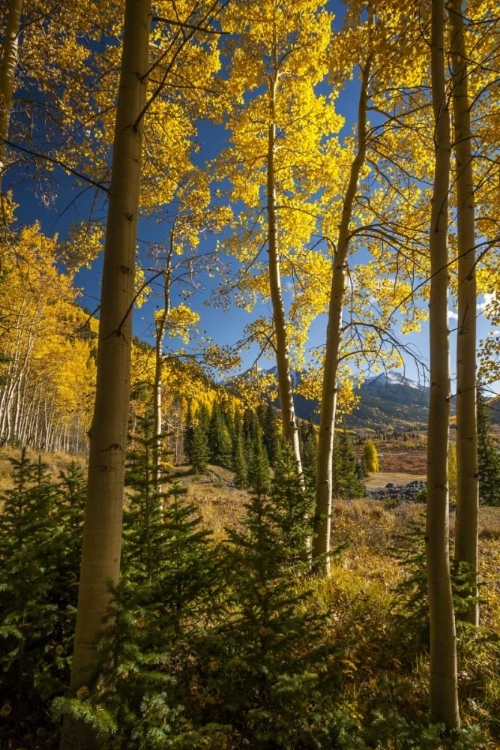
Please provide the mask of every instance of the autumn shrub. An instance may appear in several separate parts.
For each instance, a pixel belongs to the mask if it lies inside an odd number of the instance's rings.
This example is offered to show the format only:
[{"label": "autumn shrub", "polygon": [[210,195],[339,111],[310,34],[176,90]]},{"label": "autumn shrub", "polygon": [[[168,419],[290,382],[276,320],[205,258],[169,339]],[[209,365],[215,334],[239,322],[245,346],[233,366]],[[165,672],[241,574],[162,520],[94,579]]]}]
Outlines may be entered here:
[{"label": "autumn shrub", "polygon": [[[426,645],[426,612],[406,605],[413,599],[414,589],[402,587],[396,594],[389,582],[396,580],[395,571],[400,568],[400,562],[386,555],[377,556],[365,549],[365,560],[358,556],[355,570],[349,562],[352,548],[345,552],[346,558],[333,566],[331,580],[317,580],[314,596],[331,612],[330,635],[333,646],[332,662],[340,668],[340,687],[331,694],[337,709],[337,728],[343,725],[341,718],[349,724],[349,731],[340,733],[338,743],[332,746],[344,749],[357,747],[390,750],[415,749],[444,750],[494,748],[495,729],[490,725],[491,705],[486,707],[485,694],[478,696],[482,689],[491,689],[492,670],[497,663],[490,645],[484,644],[485,653],[478,655],[476,679],[480,679],[476,696],[476,711],[467,710],[468,699],[464,693],[463,674],[461,680],[461,696],[465,727],[459,732],[447,734],[442,725],[434,725],[429,721],[428,706],[429,663]],[[418,579],[420,566],[418,550],[414,550],[416,559],[410,566]],[[425,586],[425,575],[423,580],[417,580],[416,587]],[[421,623],[421,636],[412,632]],[[379,575],[373,575],[376,566]]]}]

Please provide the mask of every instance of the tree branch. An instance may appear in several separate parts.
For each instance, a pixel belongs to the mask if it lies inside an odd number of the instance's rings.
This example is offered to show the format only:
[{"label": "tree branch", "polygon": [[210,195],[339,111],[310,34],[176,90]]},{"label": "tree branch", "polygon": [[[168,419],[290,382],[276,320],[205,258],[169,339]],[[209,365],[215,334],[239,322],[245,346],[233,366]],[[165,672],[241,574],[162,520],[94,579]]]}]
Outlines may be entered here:
[{"label": "tree branch", "polygon": [[59,159],[37,152],[26,147],[22,146],[0,136],[0,140],[8,146],[34,157],[34,158],[43,160],[61,167],[68,172],[88,183],[102,190],[108,194],[110,189],[106,187],[101,183],[83,174],[72,168]]}]

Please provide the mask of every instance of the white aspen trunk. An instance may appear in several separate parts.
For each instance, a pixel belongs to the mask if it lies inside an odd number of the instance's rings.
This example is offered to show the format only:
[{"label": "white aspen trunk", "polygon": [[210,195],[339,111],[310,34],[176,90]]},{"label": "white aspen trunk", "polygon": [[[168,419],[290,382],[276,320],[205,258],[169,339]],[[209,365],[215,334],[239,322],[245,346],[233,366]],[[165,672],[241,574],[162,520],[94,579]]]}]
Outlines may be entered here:
[{"label": "white aspen trunk", "polygon": [[12,382],[9,382],[5,389],[2,406],[1,431],[2,438],[5,442],[9,439],[10,421],[10,413],[14,389]]},{"label": "white aspen trunk", "polygon": [[31,423],[35,409],[37,401],[39,398],[39,393],[40,389],[38,384],[33,390],[29,397],[25,399],[25,407],[23,411],[23,415],[20,426],[19,435],[20,442],[24,445],[29,443],[29,427]]},{"label": "white aspen trunk", "polygon": [[21,421],[24,414],[24,409],[29,400],[26,396],[28,389],[27,385],[29,380],[27,374],[23,373],[17,382],[15,393],[15,406],[14,415],[11,428],[11,437],[15,440],[20,440]]},{"label": "white aspen trunk", "polygon": [[[104,258],[98,346],[96,399],[90,436],[90,454],[75,642],[70,684],[70,695],[75,695],[82,686],[92,689],[95,674],[98,642],[111,597],[108,584],[117,584],[120,567],[125,461],[130,395],[130,369],[136,246],[141,168],[143,122],[140,118],[146,99],[149,35],[151,16],[150,0],[126,0],[122,56]],[[97,737],[81,723],[67,720],[63,729],[60,749],[94,750],[98,745]]]},{"label": "white aspen trunk", "polygon": [[329,575],[330,569],[330,534],[332,503],[332,467],[337,391],[337,379],[342,336],[342,312],[344,301],[346,277],[346,263],[349,251],[350,233],[350,226],[360,173],[366,158],[366,126],[367,94],[371,64],[371,55],[363,68],[358,114],[358,140],[356,157],[352,163],[343,208],[336,249],[334,254],[332,283],[330,294],[320,416],[317,465],[315,518],[312,551],[313,560],[322,560],[321,567],[324,574]]},{"label": "white aspen trunk", "polygon": [[13,354],[11,351],[11,359],[9,363],[8,372],[6,377],[7,381],[3,391],[0,407],[1,421],[1,432],[2,438],[6,440],[10,439],[11,409],[12,409],[14,396],[20,374],[22,371],[21,361],[23,340],[23,333],[22,324],[20,320],[21,316],[18,316],[17,325],[17,335]]},{"label": "white aspen trunk", "polygon": [[2,191],[2,179],[5,167],[6,149],[5,139],[8,139],[13,96],[15,88],[15,78],[18,62],[18,52],[20,27],[22,7],[22,0],[7,0],[8,4],[7,21],[2,48],[2,60],[0,70],[0,195]]},{"label": "white aspen trunk", "polygon": [[75,443],[75,452],[78,456],[84,452],[82,445],[81,437],[82,439],[82,433],[81,416],[79,413],[77,420],[76,430]]},{"label": "white aspen trunk", "polygon": [[165,269],[163,274],[164,292],[164,304],[161,316],[157,322],[155,345],[155,371],[153,389],[153,411],[154,415],[153,428],[154,439],[153,448],[154,479],[157,492],[161,494],[162,431],[163,433],[162,396],[163,345],[167,326],[167,321],[171,306],[171,297],[170,293],[172,269],[172,261],[174,246],[174,240],[175,222],[170,234],[169,250],[167,256]]},{"label": "white aspen trunk", "polygon": [[39,396],[37,404],[36,413],[33,420],[32,427],[30,434],[30,441],[34,444],[37,439],[37,436],[39,432],[40,419],[41,407],[41,399]]},{"label": "white aspen trunk", "polygon": [[18,382],[16,389],[14,401],[15,403],[14,413],[11,426],[11,433],[10,438],[17,441],[19,437],[19,432],[21,412],[21,384],[22,383]]},{"label": "white aspen trunk", "polygon": [[433,721],[444,723],[450,729],[460,726],[457,687],[457,669],[456,636],[449,554],[448,456],[450,400],[449,344],[447,312],[449,283],[447,238],[448,224],[448,201],[450,177],[450,122],[445,84],[444,37],[444,0],[432,0],[431,63],[432,99],[435,122],[433,138],[435,150],[435,166],[430,229],[430,256],[431,266],[429,327],[430,335],[430,398],[428,432],[426,546],[430,623],[430,710]]},{"label": "white aspen trunk", "polygon": [[44,404],[43,434],[43,446],[46,451],[50,451],[52,446],[53,424],[52,426],[54,408],[53,403],[53,399],[49,400],[45,399]]},{"label": "white aspen trunk", "polygon": [[[456,425],[457,429],[457,502],[455,532],[455,564],[466,563],[474,576],[471,594],[477,598],[478,542],[478,515],[479,497],[476,408],[477,383],[476,378],[476,273],[474,188],[470,104],[468,89],[468,68],[464,34],[462,8],[462,0],[451,0],[448,9],[451,27],[451,41],[454,127],[454,147],[456,162],[458,278],[457,369]],[[461,618],[475,625],[479,623],[479,607],[477,602],[471,604]]]},{"label": "white aspen trunk", "polygon": [[37,394],[34,398],[33,404],[34,404],[29,420],[26,430],[26,435],[25,442],[31,445],[33,442],[33,437],[36,430],[36,426],[38,422],[40,407],[40,396]]},{"label": "white aspen trunk", "polygon": [[[274,122],[269,125],[267,167],[267,199],[269,274],[270,294],[273,312],[273,319],[276,342],[276,356],[283,435],[284,439],[291,447],[298,476],[302,476],[302,467],[298,429],[293,397],[293,390],[290,370],[289,349],[286,318],[281,283],[280,260],[278,242],[278,224],[276,210],[275,153],[276,126]],[[276,79],[272,81],[271,104],[272,120],[274,113]]]},{"label": "white aspen trunk", "polygon": [[13,385],[13,374],[15,367],[15,361],[11,358],[8,364],[8,368],[5,377],[5,384],[3,387],[0,399],[0,422],[3,435],[3,428],[5,417],[10,399],[10,395]]},{"label": "white aspen trunk", "polygon": [[23,341],[20,334],[19,339],[20,345],[24,344],[26,348],[24,352],[18,347],[19,356],[16,355],[15,367],[12,376],[11,391],[10,393],[8,419],[8,439],[18,439],[20,421],[24,405],[28,403],[27,395],[29,387],[29,380],[32,354],[35,341],[35,334],[30,330],[27,340]]}]

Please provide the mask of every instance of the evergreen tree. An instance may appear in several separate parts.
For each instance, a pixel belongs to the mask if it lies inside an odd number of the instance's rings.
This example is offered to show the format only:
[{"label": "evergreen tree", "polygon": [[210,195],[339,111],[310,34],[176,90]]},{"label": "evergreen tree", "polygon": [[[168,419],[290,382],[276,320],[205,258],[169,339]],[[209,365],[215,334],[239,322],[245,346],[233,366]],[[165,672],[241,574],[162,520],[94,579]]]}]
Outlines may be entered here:
[{"label": "evergreen tree", "polygon": [[208,438],[202,424],[198,423],[194,428],[193,435],[193,439],[191,447],[191,462],[193,470],[196,474],[203,474],[206,470],[210,455],[208,444]]},{"label": "evergreen tree", "polygon": [[252,409],[246,409],[243,418],[243,433],[246,444],[247,451],[252,451],[253,444],[257,437],[262,431],[256,411]]},{"label": "evergreen tree", "polygon": [[130,503],[124,511],[124,533],[121,570],[130,579],[130,565],[134,570],[133,579],[137,583],[151,580],[153,575],[161,561],[154,556],[154,551],[158,552],[161,547],[161,542],[153,537],[162,528],[160,523],[164,494],[158,490],[166,479],[164,472],[160,470],[160,483],[155,481],[158,474],[154,449],[154,421],[152,413],[142,417],[138,417],[137,430],[134,441],[134,449],[129,451],[127,464],[126,481],[129,491]]},{"label": "evergreen tree", "polygon": [[480,500],[484,505],[500,506],[500,452],[497,440],[492,436],[488,411],[488,405],[483,391],[479,389],[477,401],[478,458],[479,480],[479,494]]},{"label": "evergreen tree", "polygon": [[359,475],[360,480],[367,478],[369,474],[367,468],[366,469],[366,464],[364,456],[361,456],[361,458],[357,464],[358,475]]},{"label": "evergreen tree", "polygon": [[266,451],[263,445],[262,433],[259,425],[257,423],[257,429],[249,451],[248,474],[248,481],[253,490],[259,494],[264,494],[269,490],[270,476],[270,469],[269,462]]},{"label": "evergreen tree", "polygon": [[[99,733],[108,750],[148,750],[155,748],[204,746],[190,718],[199,712],[198,701],[190,690],[210,659],[207,651],[208,633],[217,613],[224,609],[225,571],[218,549],[212,544],[210,532],[204,529],[197,509],[186,500],[185,489],[175,482],[160,496],[156,490],[152,445],[151,418],[141,420],[142,438],[138,439],[127,473],[130,503],[124,516],[124,543],[121,581],[115,591],[109,619],[99,646],[100,690],[91,695],[81,695],[75,699],[57,699],[54,710],[82,718]],[[203,727],[200,732],[206,737],[213,729]]]},{"label": "evergreen tree", "polygon": [[70,649],[74,631],[77,583],[83,514],[83,497],[85,489],[81,472],[73,465],[63,473],[59,484],[50,481],[46,464],[30,462],[24,449],[19,460],[12,459],[14,488],[3,493],[1,498],[0,531],[0,702],[2,706],[2,737],[6,743],[15,746],[30,732],[48,730],[48,706],[53,697],[65,690],[69,675]]},{"label": "evergreen tree", "polygon": [[206,406],[203,403],[199,408],[196,415],[196,421],[192,429],[192,436],[190,442],[190,459],[193,470],[196,474],[203,474],[206,470],[210,458],[210,454],[208,442],[208,431],[210,420],[210,416]]},{"label": "evergreen tree", "polygon": [[204,708],[204,722],[216,721],[230,726],[232,732],[238,739],[237,747],[251,747],[256,750],[301,747],[308,748],[321,747],[318,737],[328,740],[328,730],[325,713],[323,723],[314,719],[323,694],[320,688],[320,670],[327,662],[327,655],[318,648],[324,620],[313,611],[309,591],[298,593],[296,571],[308,566],[305,540],[311,531],[309,525],[311,497],[309,492],[306,511],[304,494],[296,475],[294,462],[288,458],[280,463],[268,495],[256,493],[248,504],[241,531],[230,531],[229,568],[233,571],[234,605],[232,618],[220,626],[211,687],[212,702]]},{"label": "evergreen tree", "polygon": [[346,499],[351,499],[365,496],[365,488],[360,479],[358,465],[349,436],[346,430],[337,430],[335,434],[333,456],[332,480],[333,492],[337,497],[342,497]]},{"label": "evergreen tree", "polygon": [[227,424],[222,411],[218,403],[214,401],[208,432],[208,443],[211,463],[230,469],[232,466],[232,443]]},{"label": "evergreen tree", "polygon": [[248,483],[248,472],[247,461],[245,451],[243,433],[241,423],[238,423],[236,427],[235,439],[233,445],[233,469],[235,473],[235,483],[237,487],[242,488],[246,487]]},{"label": "evergreen tree", "polygon": [[186,456],[188,463],[192,463],[192,448],[193,444],[194,434],[195,425],[193,417],[192,402],[189,400],[187,408],[185,428],[184,437],[184,452]]},{"label": "evergreen tree", "polygon": [[302,461],[304,476],[307,486],[311,488],[316,488],[316,476],[317,454],[318,449],[317,438],[312,422],[303,440],[303,461]]},{"label": "evergreen tree", "polygon": [[262,431],[263,444],[265,448],[271,466],[274,467],[278,459],[278,455],[280,451],[280,425],[278,413],[272,403],[268,400],[266,404],[261,404],[257,409],[257,415]]},{"label": "evergreen tree", "polygon": [[[283,546],[283,563],[289,565],[294,565],[299,573],[301,568],[309,569],[309,542],[312,532],[314,505],[315,482],[306,483],[305,490],[296,472],[292,454],[288,447],[281,451],[274,473],[269,492],[270,502],[269,518],[274,521],[282,536]],[[314,433],[310,433],[310,437],[314,437]],[[316,441],[310,441],[315,445]]]}]

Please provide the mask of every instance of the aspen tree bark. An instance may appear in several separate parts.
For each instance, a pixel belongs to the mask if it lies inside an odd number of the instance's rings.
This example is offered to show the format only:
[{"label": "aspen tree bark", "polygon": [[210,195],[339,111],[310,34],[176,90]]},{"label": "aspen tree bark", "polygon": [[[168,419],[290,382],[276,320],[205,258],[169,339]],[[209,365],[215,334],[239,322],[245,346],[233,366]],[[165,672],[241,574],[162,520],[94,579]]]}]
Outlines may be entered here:
[{"label": "aspen tree bark", "polygon": [[[117,583],[120,566],[123,492],[130,390],[130,365],[132,328],[131,311],[134,294],[135,262],[142,147],[142,121],[137,122],[146,99],[150,12],[150,0],[126,0],[123,45],[105,247],[99,329],[96,399],[90,437],[89,469],[75,641],[70,684],[70,695],[74,696],[82,686],[92,690],[95,678],[97,644],[111,597],[108,585]],[[90,750],[97,747],[97,740],[93,732],[86,731],[83,724],[67,721],[63,729],[61,749],[76,748]]]},{"label": "aspen tree bark", "polygon": [[273,319],[276,338],[276,354],[279,392],[281,408],[283,437],[291,446],[298,476],[302,476],[302,467],[297,420],[295,412],[289,357],[289,348],[285,310],[281,282],[280,262],[278,242],[278,225],[276,209],[276,177],[275,168],[276,126],[273,118],[277,83],[277,72],[271,82],[271,118],[272,122],[269,126],[267,165],[267,201],[269,272],[270,294],[273,312]]},{"label": "aspen tree bark", "polygon": [[432,0],[431,65],[432,100],[435,124],[434,135],[435,162],[430,231],[430,262],[431,266],[429,326],[430,336],[430,397],[428,430],[426,547],[430,624],[430,708],[432,719],[445,724],[447,728],[456,728],[460,725],[457,690],[457,669],[456,636],[449,555],[449,525],[448,458],[450,400],[449,347],[447,312],[449,283],[447,239],[448,221],[448,201],[450,177],[450,121],[445,83],[444,50],[444,0]]},{"label": "aspen tree bark", "polygon": [[8,0],[7,22],[2,49],[2,57],[0,71],[0,195],[2,191],[2,178],[5,167],[6,145],[4,141],[8,139],[10,118],[12,109],[12,101],[15,88],[15,78],[18,61],[18,52],[22,5],[22,0]]},{"label": "aspen tree bark", "polygon": [[156,325],[155,356],[155,371],[153,389],[153,408],[154,412],[153,425],[154,442],[153,447],[153,461],[156,491],[161,493],[161,481],[162,433],[163,429],[162,414],[162,380],[163,358],[163,344],[167,326],[167,321],[171,305],[171,296],[170,292],[172,271],[172,264],[174,237],[174,228],[170,234],[170,244],[163,273],[164,293],[164,302],[162,311]]},{"label": "aspen tree bark", "polygon": [[[455,533],[455,564],[467,563],[474,575],[474,582],[471,594],[477,598],[476,578],[478,566],[478,514],[479,498],[476,407],[477,384],[476,379],[476,274],[474,186],[472,163],[472,140],[469,96],[468,91],[468,70],[462,10],[462,0],[451,0],[448,6],[450,25],[453,93],[454,145],[456,160],[458,283],[457,366],[456,426],[457,430],[457,503]],[[479,619],[479,608],[477,603],[472,603],[461,618],[477,626]]]},{"label": "aspen tree bark", "polygon": [[342,335],[342,312],[345,292],[346,274],[346,264],[351,236],[350,227],[353,209],[360,173],[366,158],[366,126],[367,94],[371,63],[370,56],[363,69],[358,110],[358,133],[357,154],[351,166],[333,262],[333,274],[330,294],[322,392],[318,444],[316,498],[314,533],[312,545],[312,553],[313,561],[319,558],[322,562],[323,571],[327,576],[330,571],[330,533],[332,502],[332,467],[337,391],[337,378]]}]

